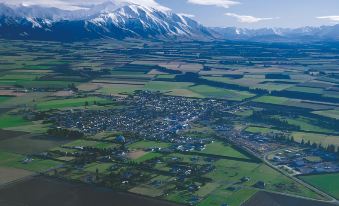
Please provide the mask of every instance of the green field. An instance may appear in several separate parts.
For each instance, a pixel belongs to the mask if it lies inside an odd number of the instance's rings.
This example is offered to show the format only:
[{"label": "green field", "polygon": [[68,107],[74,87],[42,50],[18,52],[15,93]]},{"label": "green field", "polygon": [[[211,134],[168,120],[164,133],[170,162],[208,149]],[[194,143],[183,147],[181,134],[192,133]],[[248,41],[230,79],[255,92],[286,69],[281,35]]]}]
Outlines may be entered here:
[{"label": "green field", "polygon": [[145,141],[141,141],[128,145],[128,148],[131,150],[144,149],[156,147],[165,148],[171,145],[169,143],[159,142],[149,141],[143,140]]},{"label": "green field", "polygon": [[[264,163],[241,149],[242,145],[233,145],[233,138],[245,135],[240,141],[247,149],[251,149],[260,158],[266,155],[275,156],[280,150],[309,151],[306,145],[291,144],[279,137],[293,138],[297,142],[317,143],[325,148],[329,145],[339,146],[339,130],[334,126],[339,117],[339,109],[338,49],[332,43],[302,44],[296,45],[253,42],[186,41],[172,42],[137,39],[111,40],[97,40],[82,42],[65,42],[17,40],[0,40],[0,130],[0,163],[0,167],[22,169],[34,172],[48,171],[48,175],[56,176],[61,179],[71,179],[120,191],[124,191],[176,202],[185,205],[210,206],[239,206],[259,191],[276,192],[323,200],[324,198],[288,176]],[[300,176],[301,179],[339,199],[338,174],[321,174],[308,176]],[[75,139],[47,135],[49,128],[60,128],[72,130],[77,127],[84,134],[85,138]],[[324,159],[315,152],[302,157],[312,168]],[[192,146],[206,141],[211,142],[201,151],[181,151],[180,146]],[[262,142],[254,143],[256,136],[246,132],[269,138],[268,145],[261,147]],[[120,134],[126,137],[126,143],[115,143]],[[264,189],[254,187],[260,180],[266,184]],[[98,170],[100,178],[92,179]],[[313,75],[312,70],[322,72]],[[135,93],[139,90],[152,92]],[[67,131],[59,130],[67,136]],[[298,92],[304,95],[297,96]]]},{"label": "green field", "polygon": [[333,118],[339,120],[339,110],[325,110],[321,111],[317,111],[313,112],[313,113],[323,116]]},{"label": "green field", "polygon": [[257,191],[256,190],[248,189],[242,189],[235,192],[232,192],[225,189],[219,189],[215,191],[212,194],[198,204],[198,206],[202,206],[221,205],[226,204],[234,206],[239,206],[247,200],[251,198]]},{"label": "green field", "polygon": [[109,169],[112,167],[113,163],[98,163],[94,162],[94,163],[87,164],[84,168],[84,171],[94,173],[96,173],[97,168],[99,173],[100,174],[107,174],[109,173]]},{"label": "green field", "polygon": [[[225,204],[239,206],[254,195],[259,189],[254,187],[254,184],[260,181],[264,181],[266,184],[265,190],[270,191],[280,192],[314,198],[322,198],[302,185],[295,182],[287,177],[282,175],[273,169],[263,164],[251,163],[239,161],[225,160],[218,160],[213,164],[217,167],[213,171],[203,176],[209,178],[213,181],[203,185],[197,192],[177,191],[172,191],[165,199],[181,203],[189,203],[193,196],[197,196],[201,200],[197,205],[207,206],[212,205],[221,205]],[[247,177],[251,180],[245,182],[240,181],[243,177]],[[183,161],[188,163],[190,161]]]},{"label": "green field", "polygon": [[263,127],[250,126],[245,129],[246,132],[255,133],[267,134],[270,133],[276,133],[280,131],[274,129]]},{"label": "green field", "polygon": [[127,94],[131,94],[135,92],[136,90],[140,90],[144,87],[142,85],[138,85],[122,84],[111,85],[107,84],[107,85],[99,90],[99,92],[104,94],[109,95]]},{"label": "green field", "polygon": [[283,105],[290,99],[284,97],[280,97],[268,96],[262,96],[264,97],[260,97],[252,101],[262,103],[272,104]]},{"label": "green field", "polygon": [[174,82],[156,81],[152,81],[146,84],[144,89],[149,90],[166,92],[167,91],[171,91],[177,89],[186,89],[193,85],[193,83],[183,82]]},{"label": "green field", "polygon": [[84,98],[65,99],[61,100],[52,100],[44,102],[39,103],[36,105],[37,109],[41,110],[58,109],[73,107],[76,107],[85,106],[86,102],[87,102],[89,106],[92,105],[94,105],[95,101],[97,104],[104,103],[110,103],[110,101],[102,98],[96,97],[86,97]]},{"label": "green field", "polygon": [[7,101],[8,100],[12,98],[13,97],[7,96],[0,96],[0,104]]},{"label": "green field", "polygon": [[322,88],[307,87],[303,87],[297,86],[296,87],[292,87],[287,89],[289,91],[293,91],[307,93],[324,94],[322,93],[324,92]]},{"label": "green field", "polygon": [[0,80],[0,85],[12,86],[16,86],[17,85],[28,89],[33,88],[44,88],[57,89],[61,89],[68,88],[68,84],[69,85],[75,82],[65,81],[46,81],[28,80],[23,80],[19,79],[21,80]]},{"label": "green field", "polygon": [[[174,178],[170,176],[158,175],[155,176],[155,177],[149,180],[146,184],[142,184],[135,187],[129,190],[129,192],[131,192],[137,194],[145,195],[151,197],[158,197],[162,195],[163,195],[167,188],[168,189],[169,189],[173,187],[172,185],[168,184],[171,180],[172,182]],[[163,183],[162,185],[158,186],[151,184],[157,181]]]},{"label": "green field", "polygon": [[27,163],[22,163],[25,158],[25,156],[17,154],[0,151],[0,166],[3,166],[13,168],[23,169],[36,172],[43,172],[47,170],[58,166],[62,164],[61,163],[56,161],[50,160],[33,159],[31,162]]},{"label": "green field", "polygon": [[301,142],[303,138],[305,142],[306,142],[310,141],[312,145],[312,143],[317,143],[318,145],[320,144],[325,147],[332,144],[338,146],[339,146],[339,136],[335,136],[323,134],[315,133],[297,132],[295,132],[291,134],[294,137],[295,141],[300,142]]},{"label": "green field", "polygon": [[226,145],[225,147],[225,144],[221,142],[216,141],[212,143],[207,145],[205,150],[201,151],[201,153],[206,154],[218,155],[223,156],[231,157],[242,158],[248,159],[250,157],[248,157],[230,146]]},{"label": "green field", "polygon": [[199,86],[194,86],[190,87],[190,90],[203,96],[207,98],[217,98],[230,100],[237,101],[241,101],[247,98],[253,97],[254,95],[248,92],[242,91],[229,90],[220,88],[213,87],[205,85],[197,85]]},{"label": "green field", "polygon": [[314,175],[304,176],[300,176],[301,179],[314,186],[325,192],[330,194],[336,198],[339,199],[339,186],[338,182],[339,178],[339,173],[334,173],[336,174],[326,174]]},{"label": "green field", "polygon": [[103,149],[114,148],[118,146],[112,143],[96,141],[87,140],[83,139],[79,139],[81,140],[76,140],[65,145],[63,146],[72,147],[92,147],[100,149]]},{"label": "green field", "polygon": [[[267,184],[265,189],[278,192],[284,192],[303,196],[316,198],[318,197],[316,194],[290,179],[271,168],[263,164],[260,164],[244,162],[228,160],[219,160],[215,163],[216,169],[210,173],[205,176],[212,179],[216,183],[224,185],[224,187],[231,186],[243,186],[250,187],[254,185],[257,181],[263,181]],[[250,181],[239,184],[234,184],[240,181],[244,177],[249,177]]]},{"label": "green field", "polygon": [[11,73],[13,74],[8,74],[0,77],[0,81],[18,81],[22,80],[31,81],[35,80],[37,78],[43,76],[40,74],[19,74]]},{"label": "green field", "polygon": [[152,152],[153,153],[147,153],[144,155],[132,161],[139,163],[141,163],[148,160],[159,157],[163,156],[161,154]]},{"label": "green field", "polygon": [[30,124],[30,122],[26,120],[22,117],[18,115],[9,115],[5,114],[0,116],[0,128],[6,128],[19,126],[26,125]]},{"label": "green field", "polygon": [[322,133],[320,132],[328,133],[332,133],[336,132],[336,131],[324,128],[314,124],[315,123],[312,123],[311,119],[306,118],[302,117],[297,117],[299,118],[280,118],[286,120],[289,124],[297,126],[301,127],[300,128],[300,130],[310,132],[317,132]]}]

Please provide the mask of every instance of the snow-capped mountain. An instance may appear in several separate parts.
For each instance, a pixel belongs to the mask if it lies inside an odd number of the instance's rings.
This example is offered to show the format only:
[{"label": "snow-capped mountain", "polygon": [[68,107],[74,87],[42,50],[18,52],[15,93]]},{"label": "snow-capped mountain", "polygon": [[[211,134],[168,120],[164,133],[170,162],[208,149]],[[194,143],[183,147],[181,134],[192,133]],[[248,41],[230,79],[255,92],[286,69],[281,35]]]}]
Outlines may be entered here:
[{"label": "snow-capped mountain", "polygon": [[285,41],[338,41],[339,39],[339,24],[332,26],[310,27],[304,27],[295,29],[283,28],[271,28],[255,29],[237,28],[233,27],[221,28],[211,28],[212,33],[214,33],[218,38],[236,40],[262,41],[274,42]]},{"label": "snow-capped mountain", "polygon": [[68,11],[55,8],[46,8],[38,6],[8,6],[4,4],[0,4],[0,37],[5,38],[11,38],[53,40],[76,40],[107,37],[120,39],[128,37],[139,38],[169,38],[173,39],[184,38],[194,39],[209,38],[213,38],[208,29],[186,16],[178,14],[168,11],[164,11],[153,8],[132,4],[128,4],[116,5],[112,2],[108,2],[85,9],[73,11]]},{"label": "snow-capped mountain", "polygon": [[167,10],[148,7],[127,3],[114,3],[108,0],[108,2],[73,11],[64,10],[56,8],[49,8],[38,6],[27,6],[23,5],[11,6],[0,4],[0,38],[17,39],[52,40],[70,41],[87,39],[106,38],[114,38],[118,39],[129,38],[174,39],[188,39],[192,40],[213,39],[244,40],[251,41],[268,41],[272,42],[283,41],[339,41],[339,25],[332,26],[312,27],[307,27],[295,29],[274,28],[250,29],[230,27],[224,28],[207,28],[183,14],[177,14]]}]

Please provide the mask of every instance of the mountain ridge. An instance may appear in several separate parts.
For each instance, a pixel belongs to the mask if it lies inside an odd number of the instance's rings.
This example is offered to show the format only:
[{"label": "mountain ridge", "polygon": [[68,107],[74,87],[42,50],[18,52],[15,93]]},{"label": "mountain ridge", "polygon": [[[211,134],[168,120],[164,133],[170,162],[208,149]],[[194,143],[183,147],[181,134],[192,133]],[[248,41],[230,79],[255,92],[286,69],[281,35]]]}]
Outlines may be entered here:
[{"label": "mountain ridge", "polygon": [[274,42],[289,41],[339,41],[339,25],[316,27],[306,27],[294,29],[274,28],[250,29],[232,27],[220,28],[212,28],[206,27],[187,16],[140,5],[124,3],[118,5],[111,2],[106,2],[82,10],[70,11],[54,8],[49,8],[38,6],[26,6],[22,5],[12,6],[0,3],[0,38],[15,39],[50,40],[71,41],[88,39],[109,38],[119,39],[130,38],[138,38],[168,40],[229,40],[262,41]]},{"label": "mountain ridge", "polygon": [[[31,7],[20,6],[18,7],[9,7],[4,4],[0,5],[0,37],[5,38],[12,38],[52,40],[70,40],[98,38],[115,38],[119,39],[128,38],[145,38],[168,39],[186,38],[195,39],[203,39],[212,38],[212,36],[207,28],[186,16],[143,6],[132,4],[117,6],[112,3],[105,3],[96,6],[86,11],[66,11],[54,8],[45,8],[37,6]],[[75,32],[76,27],[79,33]]]}]

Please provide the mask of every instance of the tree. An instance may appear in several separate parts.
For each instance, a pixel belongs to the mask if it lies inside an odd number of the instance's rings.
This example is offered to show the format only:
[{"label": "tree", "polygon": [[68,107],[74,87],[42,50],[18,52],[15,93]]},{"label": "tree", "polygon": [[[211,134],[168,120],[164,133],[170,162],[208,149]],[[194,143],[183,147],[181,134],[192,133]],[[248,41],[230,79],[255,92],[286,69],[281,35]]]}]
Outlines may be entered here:
[{"label": "tree", "polygon": [[318,146],[318,149],[325,150],[327,149],[320,143]]},{"label": "tree", "polygon": [[311,146],[311,143],[309,139],[307,142],[308,147],[309,146]]},{"label": "tree", "polygon": [[295,140],[293,136],[292,135],[290,141],[293,142],[295,142]]},{"label": "tree", "polygon": [[335,145],[328,145],[327,150],[328,152],[335,153],[336,149]]},{"label": "tree", "polygon": [[60,128],[52,128],[47,131],[47,132],[49,135],[66,138],[74,139],[78,139],[83,137],[85,135],[82,132],[78,131],[71,130]]},{"label": "tree", "polygon": [[99,170],[100,169],[96,168],[96,180],[99,180]]}]

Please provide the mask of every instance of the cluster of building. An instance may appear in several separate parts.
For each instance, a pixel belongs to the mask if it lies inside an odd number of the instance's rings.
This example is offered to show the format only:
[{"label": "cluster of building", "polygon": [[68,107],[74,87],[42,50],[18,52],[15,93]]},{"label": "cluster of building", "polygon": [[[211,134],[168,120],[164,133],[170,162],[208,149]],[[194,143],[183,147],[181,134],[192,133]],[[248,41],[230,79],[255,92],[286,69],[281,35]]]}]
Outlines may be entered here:
[{"label": "cluster of building", "polygon": [[106,131],[110,131],[133,132],[138,138],[145,139],[166,141],[176,143],[182,143],[182,150],[189,150],[193,147],[198,150],[204,148],[192,138],[179,136],[178,132],[185,129],[189,129],[191,122],[199,119],[203,119],[219,106],[229,107],[227,104],[222,104],[213,100],[207,100],[193,99],[182,97],[167,96],[156,93],[145,91],[139,91],[136,95],[127,97],[123,99],[119,98],[119,104],[126,106],[120,109],[96,110],[84,110],[80,109],[76,110],[59,112],[50,116],[48,120],[54,122],[58,127],[77,130],[87,134],[94,134]]},{"label": "cluster of building", "polygon": [[[59,112],[51,115],[49,120],[55,123],[58,127],[77,130],[87,134],[94,134],[106,131],[119,131],[132,133],[136,139],[145,139],[159,141],[163,141],[172,143],[170,147],[162,148],[160,152],[186,152],[201,151],[205,149],[205,146],[213,141],[213,137],[196,138],[181,132],[190,129],[192,123],[198,123],[202,125],[207,125],[215,131],[218,136],[246,150],[256,156],[265,159],[268,154],[275,154],[273,158],[266,160],[273,164],[293,174],[305,174],[327,172],[335,172],[339,171],[339,163],[337,159],[337,155],[320,149],[305,145],[302,145],[289,140],[284,133],[279,133],[257,134],[235,130],[224,121],[226,116],[226,120],[232,120],[232,115],[242,107],[232,106],[228,101],[218,100],[194,99],[190,98],[169,96],[147,91],[138,91],[135,95],[122,98],[116,98],[115,101],[125,106],[119,109],[95,110],[78,110]],[[285,152],[275,152],[285,148]],[[157,148],[152,148],[152,151],[158,151]],[[294,147],[296,150],[287,150]],[[125,139],[120,140],[125,143]]]},{"label": "cluster of building", "polygon": [[339,172],[339,162],[337,154],[329,152],[325,150],[307,145],[302,145],[290,140],[282,133],[258,134],[245,132],[223,131],[224,135],[228,140],[254,154],[254,155],[265,159],[276,166],[292,175],[325,173],[330,173]]},{"label": "cluster of building", "polygon": [[332,153],[313,148],[307,148],[303,149],[297,148],[299,149],[286,149],[273,154],[275,155],[270,157],[270,161],[281,168],[293,174],[303,174],[324,173],[333,173],[339,171],[339,162],[337,158],[336,154]]}]

